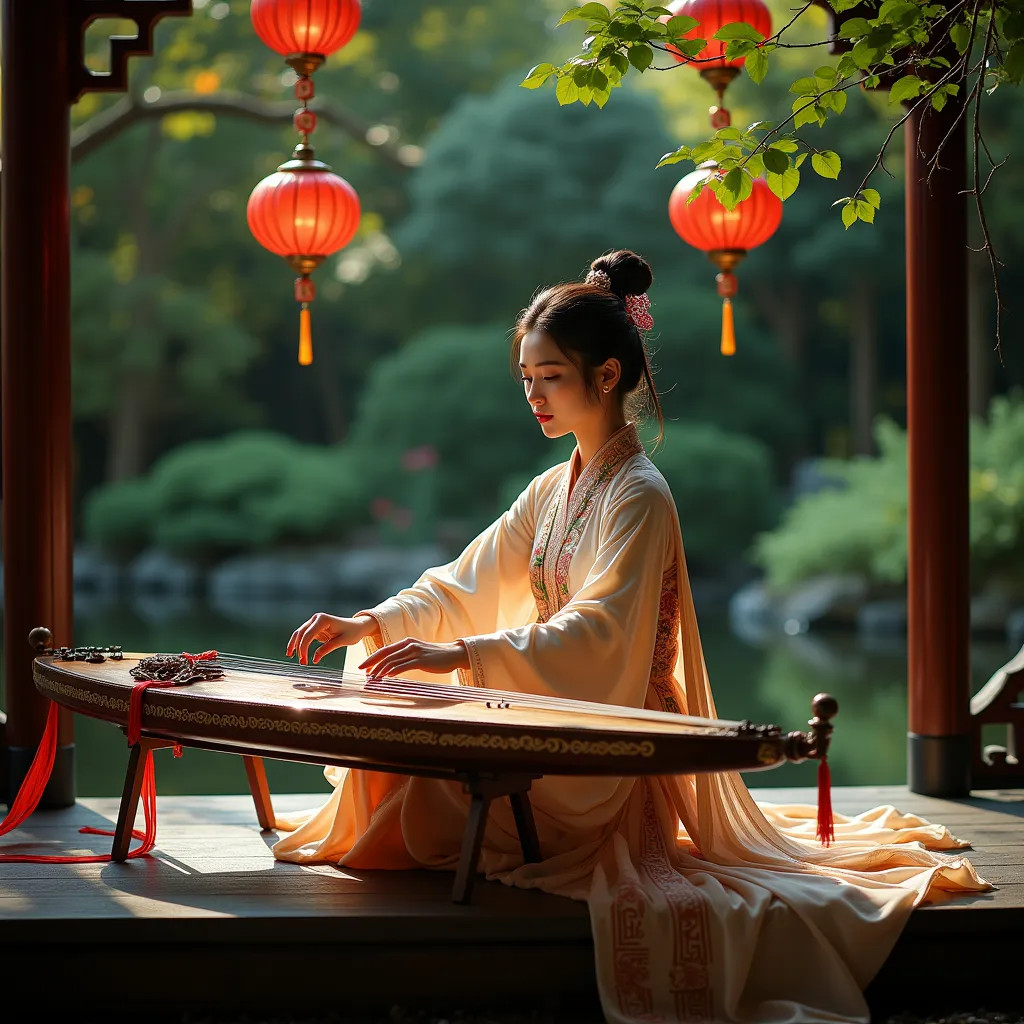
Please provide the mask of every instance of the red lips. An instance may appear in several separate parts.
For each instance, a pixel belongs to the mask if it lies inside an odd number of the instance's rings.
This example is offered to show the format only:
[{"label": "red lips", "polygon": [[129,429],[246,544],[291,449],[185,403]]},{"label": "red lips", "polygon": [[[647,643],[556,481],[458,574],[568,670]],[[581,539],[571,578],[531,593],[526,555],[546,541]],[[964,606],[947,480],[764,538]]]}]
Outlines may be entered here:
[{"label": "red lips", "polygon": [[547,422],[553,418],[553,415],[539,414],[534,414],[539,423],[543,423]]}]

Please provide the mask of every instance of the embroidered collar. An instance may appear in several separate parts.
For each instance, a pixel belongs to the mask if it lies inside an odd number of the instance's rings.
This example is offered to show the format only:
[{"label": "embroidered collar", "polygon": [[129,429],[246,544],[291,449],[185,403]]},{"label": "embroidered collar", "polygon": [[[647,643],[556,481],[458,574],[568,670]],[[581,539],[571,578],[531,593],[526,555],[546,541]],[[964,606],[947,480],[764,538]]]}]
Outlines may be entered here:
[{"label": "embroidered collar", "polygon": [[619,467],[630,457],[644,452],[634,424],[628,423],[605,442],[583,470],[569,496],[569,482],[579,453],[575,449],[563,475],[561,485],[545,519],[533,553],[530,570],[531,583],[538,609],[538,620],[544,622],[570,599],[568,580],[571,560],[599,495],[603,492]]}]

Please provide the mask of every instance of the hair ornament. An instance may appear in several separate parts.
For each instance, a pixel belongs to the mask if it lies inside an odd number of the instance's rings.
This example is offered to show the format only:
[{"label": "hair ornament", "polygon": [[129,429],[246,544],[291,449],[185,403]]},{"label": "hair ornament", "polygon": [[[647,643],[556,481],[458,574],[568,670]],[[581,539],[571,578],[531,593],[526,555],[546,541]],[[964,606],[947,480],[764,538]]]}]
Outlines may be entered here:
[{"label": "hair ornament", "polygon": [[[654,325],[653,318],[650,313],[650,299],[646,293],[639,295],[626,295],[623,299],[627,312],[636,327],[641,331],[650,331]],[[611,278],[605,270],[595,269],[588,272],[585,283],[607,290],[611,291]]]},{"label": "hair ornament", "polygon": [[639,295],[625,295],[624,301],[628,315],[640,331],[650,331],[654,325],[654,321],[649,311],[651,305],[649,297],[646,293]]}]

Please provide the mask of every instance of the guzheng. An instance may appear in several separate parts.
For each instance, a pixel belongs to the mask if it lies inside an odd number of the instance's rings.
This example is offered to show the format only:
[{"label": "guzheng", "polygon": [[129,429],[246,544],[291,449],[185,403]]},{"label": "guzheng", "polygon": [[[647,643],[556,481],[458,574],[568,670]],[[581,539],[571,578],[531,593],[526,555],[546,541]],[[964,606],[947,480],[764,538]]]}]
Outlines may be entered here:
[{"label": "guzheng", "polygon": [[[491,799],[510,796],[527,860],[540,858],[527,792],[532,781],[545,774],[629,776],[765,770],[786,762],[825,757],[837,703],[825,693],[814,698],[810,732],[783,732],[778,726],[703,718],[566,699],[389,678],[368,681],[361,674],[222,653],[204,664],[206,676],[187,685],[145,690],[138,710],[139,741],[132,750],[113,854],[115,860],[126,856],[136,809],[143,756],[156,746],[184,745],[243,755],[261,826],[274,827],[261,757],[451,779],[462,783],[472,798],[462,862],[457,873],[455,899],[467,900]],[[33,637],[41,653],[34,662],[34,680],[39,692],[68,709],[128,728],[131,693],[137,682],[131,672],[147,655],[123,653],[117,648],[51,649],[47,635]]]}]

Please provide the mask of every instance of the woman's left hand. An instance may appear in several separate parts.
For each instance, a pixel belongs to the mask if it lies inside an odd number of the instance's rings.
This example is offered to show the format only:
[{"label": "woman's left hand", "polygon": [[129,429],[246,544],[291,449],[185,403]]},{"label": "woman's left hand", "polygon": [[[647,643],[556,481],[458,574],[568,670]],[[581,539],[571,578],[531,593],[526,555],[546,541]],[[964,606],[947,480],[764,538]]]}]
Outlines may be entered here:
[{"label": "woman's left hand", "polygon": [[470,667],[467,649],[461,643],[431,643],[411,638],[406,638],[381,648],[364,660],[358,667],[366,670],[368,679],[377,679],[411,670],[419,670],[432,673],[447,673],[459,668],[466,669]]}]

